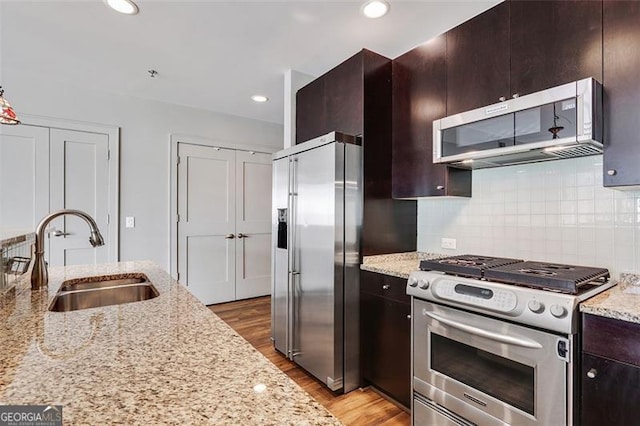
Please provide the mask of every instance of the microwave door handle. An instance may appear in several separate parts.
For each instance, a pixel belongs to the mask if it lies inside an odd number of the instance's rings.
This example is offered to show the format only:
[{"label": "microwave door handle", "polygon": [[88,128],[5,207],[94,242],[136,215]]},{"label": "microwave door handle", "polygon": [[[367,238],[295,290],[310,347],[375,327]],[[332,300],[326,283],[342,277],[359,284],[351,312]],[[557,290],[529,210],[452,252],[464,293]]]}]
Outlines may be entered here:
[{"label": "microwave door handle", "polygon": [[539,343],[533,340],[527,338],[504,335],[459,322],[451,319],[449,319],[425,309],[423,311],[423,315],[427,316],[437,321],[456,329],[475,335],[487,338],[499,342],[512,345],[535,349],[541,349],[543,346]]}]

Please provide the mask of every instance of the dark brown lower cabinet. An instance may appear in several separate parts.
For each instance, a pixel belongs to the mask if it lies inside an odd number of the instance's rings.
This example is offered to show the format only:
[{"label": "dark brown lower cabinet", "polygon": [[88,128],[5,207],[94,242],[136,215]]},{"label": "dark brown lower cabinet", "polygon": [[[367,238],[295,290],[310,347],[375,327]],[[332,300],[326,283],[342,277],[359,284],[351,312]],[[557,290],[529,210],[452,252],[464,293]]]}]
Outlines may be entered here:
[{"label": "dark brown lower cabinet", "polygon": [[361,361],[363,381],[374,386],[389,396],[407,407],[410,407],[411,383],[410,352],[411,314],[410,298],[404,294],[406,283],[405,279],[369,272],[361,271]]},{"label": "dark brown lower cabinet", "polygon": [[640,324],[585,314],[583,318],[583,346],[581,372],[581,426],[624,426],[640,424],[640,350]]},{"label": "dark brown lower cabinet", "polygon": [[640,423],[640,367],[593,355],[583,352],[582,361],[582,426],[626,426]]}]

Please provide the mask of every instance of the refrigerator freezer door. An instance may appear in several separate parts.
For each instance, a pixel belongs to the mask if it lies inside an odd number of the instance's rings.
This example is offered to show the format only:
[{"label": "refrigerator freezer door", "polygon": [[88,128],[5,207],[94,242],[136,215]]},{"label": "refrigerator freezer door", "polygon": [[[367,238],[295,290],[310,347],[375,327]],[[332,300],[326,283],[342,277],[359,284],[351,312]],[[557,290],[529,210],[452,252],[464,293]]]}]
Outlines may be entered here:
[{"label": "refrigerator freezer door", "polygon": [[272,283],[272,337],[276,349],[287,356],[290,356],[289,331],[289,256],[287,248],[278,248],[278,228],[282,227],[279,215],[282,210],[286,210],[286,220],[290,221],[289,213],[290,185],[290,163],[289,158],[283,158],[273,162],[273,189],[272,198],[273,202],[272,235],[272,254],[273,258]]},{"label": "refrigerator freezer door", "polygon": [[293,360],[334,390],[342,388],[343,349],[342,310],[344,252],[343,248],[344,232],[344,144],[332,143],[294,156],[293,195],[292,199],[293,221],[290,227],[293,233],[292,280],[293,335],[292,346]]}]

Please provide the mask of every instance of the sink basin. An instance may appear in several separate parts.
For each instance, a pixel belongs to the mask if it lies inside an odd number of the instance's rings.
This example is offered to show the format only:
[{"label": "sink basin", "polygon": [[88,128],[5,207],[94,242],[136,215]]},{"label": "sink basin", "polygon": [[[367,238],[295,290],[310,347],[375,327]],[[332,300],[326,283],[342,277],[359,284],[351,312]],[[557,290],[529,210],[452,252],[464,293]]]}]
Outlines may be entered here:
[{"label": "sink basin", "polygon": [[125,275],[116,275],[109,277],[90,277],[80,280],[72,280],[64,282],[48,309],[55,312],[63,312],[143,301],[157,297],[159,293],[144,274],[127,274]]},{"label": "sink basin", "polygon": [[95,289],[132,284],[137,284],[149,282],[149,278],[145,275],[140,273],[131,273],[129,274],[123,274],[107,276],[92,277],[70,280],[63,282],[60,288],[59,292],[67,291],[82,290]]}]

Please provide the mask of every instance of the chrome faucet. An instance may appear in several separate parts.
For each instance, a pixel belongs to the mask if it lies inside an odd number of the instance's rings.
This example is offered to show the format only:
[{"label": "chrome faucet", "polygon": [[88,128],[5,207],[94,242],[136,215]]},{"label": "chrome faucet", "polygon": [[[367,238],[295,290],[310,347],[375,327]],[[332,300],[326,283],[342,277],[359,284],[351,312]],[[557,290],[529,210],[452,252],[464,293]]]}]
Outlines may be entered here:
[{"label": "chrome faucet", "polygon": [[48,286],[48,272],[47,265],[44,259],[44,235],[47,225],[54,219],[60,216],[67,215],[72,215],[77,216],[85,220],[89,226],[91,231],[89,241],[94,248],[105,244],[102,236],[94,219],[86,213],[78,210],[64,209],[50,214],[44,217],[37,226],[32,261],[33,265],[31,275],[31,284],[32,290],[39,290]]}]

